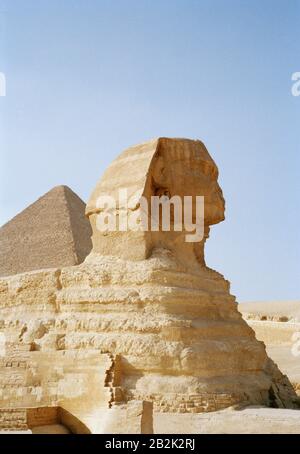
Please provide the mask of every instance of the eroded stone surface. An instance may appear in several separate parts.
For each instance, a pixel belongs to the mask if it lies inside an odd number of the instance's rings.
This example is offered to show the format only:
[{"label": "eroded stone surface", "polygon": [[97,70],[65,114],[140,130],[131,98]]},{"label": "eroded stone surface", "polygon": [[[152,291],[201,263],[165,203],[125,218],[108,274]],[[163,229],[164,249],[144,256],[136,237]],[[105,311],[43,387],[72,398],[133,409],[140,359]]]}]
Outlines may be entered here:
[{"label": "eroded stone surface", "polygon": [[[1,329],[8,341],[18,349],[29,345],[28,362],[37,355],[66,355],[66,359],[78,351],[85,359],[85,364],[95,360],[90,351],[111,355],[113,363],[107,368],[103,385],[109,388],[110,396],[105,402],[106,407],[117,414],[123,411],[116,406],[135,400],[153,402],[155,412],[195,413],[215,411],[241,403],[292,408],[296,407],[296,395],[288,380],[268,357],[263,343],[256,340],[254,333],[238,312],[235,297],[230,294],[229,283],[223,276],[207,267],[204,258],[204,245],[209,233],[210,226],[224,219],[224,199],[217,181],[218,169],[201,142],[182,139],[160,139],[126,150],[108,169],[96,187],[87,206],[87,211],[93,230],[93,250],[82,265],[39,271],[0,279],[0,303]],[[127,186],[137,197],[135,206],[122,209],[139,211],[138,195],[148,197],[166,192],[170,195],[205,195],[205,238],[199,243],[187,243],[184,239],[185,232],[99,232],[96,227],[97,217],[97,197],[105,192],[112,195],[121,187]],[[104,409],[101,391],[89,409],[82,410],[84,393],[76,399],[76,405],[70,401],[68,409],[76,415],[97,419],[97,409]],[[47,398],[48,390],[42,383],[43,373],[32,385],[33,389],[40,388]],[[17,405],[18,385],[9,401],[11,406]],[[75,354],[74,359],[80,376],[80,359]],[[7,392],[4,387],[3,400]]]}]

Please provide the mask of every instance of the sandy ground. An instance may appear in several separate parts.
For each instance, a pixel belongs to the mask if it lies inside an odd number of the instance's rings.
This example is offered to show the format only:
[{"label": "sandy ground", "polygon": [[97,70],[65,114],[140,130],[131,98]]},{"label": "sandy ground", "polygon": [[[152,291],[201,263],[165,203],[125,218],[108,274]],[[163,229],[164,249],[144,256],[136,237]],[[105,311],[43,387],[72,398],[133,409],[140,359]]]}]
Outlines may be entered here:
[{"label": "sandy ground", "polygon": [[[300,411],[295,410],[275,409],[252,406],[240,410],[232,409],[228,409],[217,412],[194,414],[154,413],[154,433],[157,434],[300,434]],[[7,431],[0,432],[0,434],[15,434],[19,433],[26,434],[70,434],[69,430],[61,425],[60,424],[37,427],[29,431],[17,432]]]},{"label": "sandy ground", "polygon": [[32,434],[70,434],[71,432],[64,426],[60,424],[56,424],[54,425],[50,425],[38,426],[32,429]]},{"label": "sandy ground", "polygon": [[247,302],[239,304],[239,310],[243,313],[261,314],[265,314],[271,316],[287,316],[295,321],[300,322],[300,300],[293,301],[275,301],[253,302]]},{"label": "sandy ground", "polygon": [[300,434],[300,410],[273,409],[262,407],[249,407],[242,410],[235,410],[229,409],[217,412],[185,415],[170,413],[163,413],[155,415],[155,433],[160,434],[166,433],[171,434],[181,433],[184,434],[272,434]]}]

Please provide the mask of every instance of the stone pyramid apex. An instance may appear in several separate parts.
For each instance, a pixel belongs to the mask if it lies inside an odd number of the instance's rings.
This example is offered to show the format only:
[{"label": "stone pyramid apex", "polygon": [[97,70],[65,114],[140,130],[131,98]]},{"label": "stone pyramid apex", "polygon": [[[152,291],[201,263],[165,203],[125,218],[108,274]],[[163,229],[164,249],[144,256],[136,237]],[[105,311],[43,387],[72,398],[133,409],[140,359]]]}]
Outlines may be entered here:
[{"label": "stone pyramid apex", "polygon": [[91,228],[84,214],[85,210],[85,204],[68,186],[60,185],[54,187],[0,228],[0,275],[5,276],[40,269],[80,264],[91,250]]}]

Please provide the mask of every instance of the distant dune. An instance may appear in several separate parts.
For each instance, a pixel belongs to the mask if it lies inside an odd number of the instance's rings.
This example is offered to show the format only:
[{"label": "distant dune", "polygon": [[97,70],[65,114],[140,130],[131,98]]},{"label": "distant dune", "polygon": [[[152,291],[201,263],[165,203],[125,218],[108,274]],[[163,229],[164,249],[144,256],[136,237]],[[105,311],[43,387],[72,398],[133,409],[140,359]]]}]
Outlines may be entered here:
[{"label": "distant dune", "polygon": [[[300,300],[295,300],[293,301],[271,301],[247,302],[239,304],[239,310],[244,314],[252,314],[255,318],[267,316],[267,320],[282,321],[286,321],[291,320],[300,322]],[[284,320],[285,316],[288,320]],[[282,318],[282,320],[279,319]]]}]

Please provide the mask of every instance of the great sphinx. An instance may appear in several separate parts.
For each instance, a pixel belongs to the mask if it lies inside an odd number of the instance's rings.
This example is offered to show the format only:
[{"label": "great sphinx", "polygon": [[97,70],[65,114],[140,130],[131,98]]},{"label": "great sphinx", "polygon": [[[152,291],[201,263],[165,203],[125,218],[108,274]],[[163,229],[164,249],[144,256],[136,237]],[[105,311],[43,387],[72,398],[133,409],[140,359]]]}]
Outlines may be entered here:
[{"label": "great sphinx", "polygon": [[[74,361],[81,361],[86,351],[94,359],[98,352],[115,358],[115,377],[108,406],[125,405],[135,400],[153,402],[155,412],[193,413],[218,410],[235,405],[257,405],[296,408],[296,395],[288,379],[267,356],[264,344],[256,339],[254,332],[243,319],[237,308],[235,297],[230,294],[230,284],[222,275],[205,265],[204,248],[211,226],[224,220],[225,203],[218,181],[218,169],[203,143],[197,140],[160,138],[127,149],[110,165],[96,186],[87,204],[86,212],[92,227],[93,250],[81,265],[28,273],[0,280],[0,294],[2,326],[12,345],[29,345],[29,356],[37,352],[75,352]],[[117,198],[121,188],[127,189],[131,204],[118,204],[117,215],[127,210],[138,213],[141,208],[140,197],[149,199],[153,196],[204,196],[204,238],[199,242],[185,242],[186,231],[119,230],[102,232],[97,226],[97,218],[101,211],[97,202],[100,196],[107,195]],[[97,392],[91,398],[93,407],[101,406],[102,392]],[[80,396],[76,396],[75,409],[80,409]],[[46,405],[53,405],[54,400],[49,400]],[[16,397],[15,405],[22,405]]]}]

